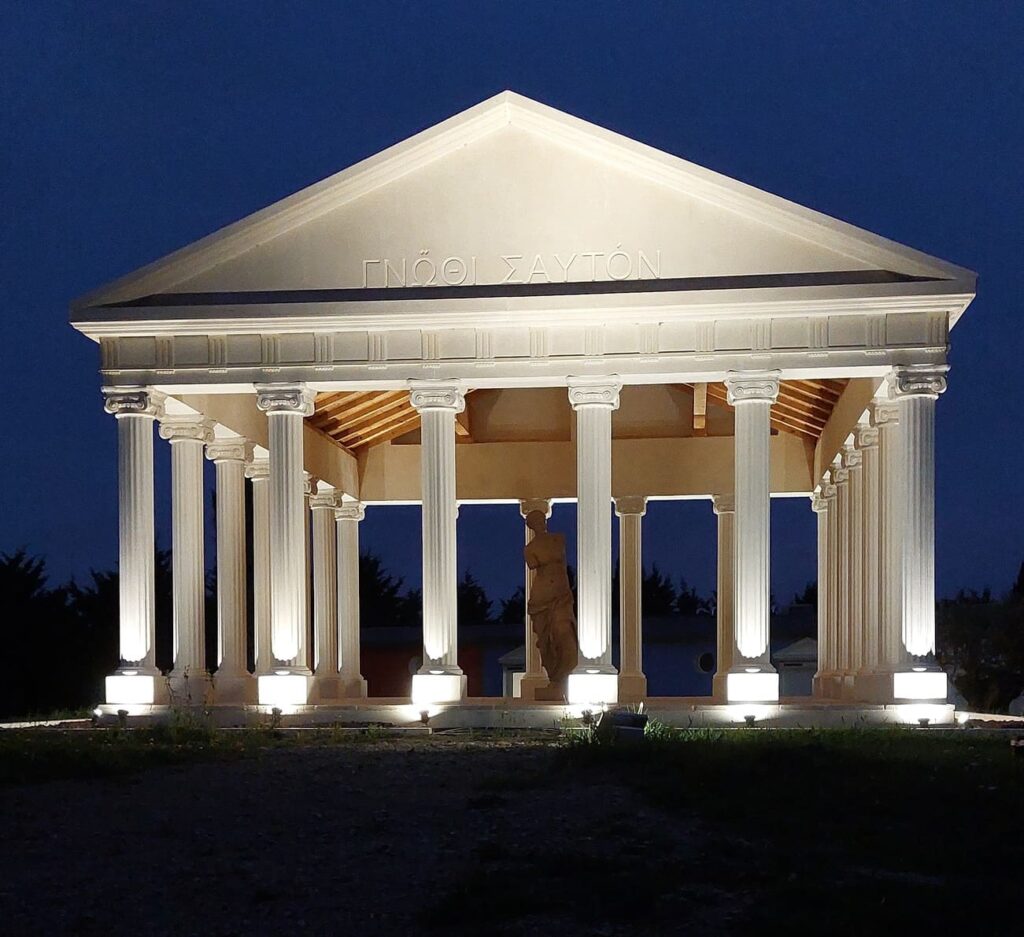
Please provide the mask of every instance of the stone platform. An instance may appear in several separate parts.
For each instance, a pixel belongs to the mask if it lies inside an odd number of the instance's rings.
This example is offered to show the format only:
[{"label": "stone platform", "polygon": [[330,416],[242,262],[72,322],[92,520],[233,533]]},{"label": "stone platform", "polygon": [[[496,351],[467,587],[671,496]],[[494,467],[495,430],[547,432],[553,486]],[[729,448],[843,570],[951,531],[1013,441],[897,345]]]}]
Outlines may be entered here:
[{"label": "stone platform", "polygon": [[[427,725],[435,729],[466,728],[492,729],[557,729],[578,722],[584,715],[585,707],[554,703],[538,703],[500,698],[468,698],[457,704],[416,705],[403,698],[372,698],[329,704],[275,708],[267,706],[215,706],[203,711],[218,726],[253,726],[271,723],[284,727],[321,726],[404,726]],[[797,728],[837,728],[876,725],[952,725],[957,720],[953,704],[861,704],[805,698],[784,699],[778,704],[720,704],[705,698],[662,697],[648,699],[643,710],[653,719],[673,727],[688,728],[746,726]],[[101,704],[94,712],[100,725],[112,725],[124,718],[130,726],[169,722],[184,711],[167,706]]]}]

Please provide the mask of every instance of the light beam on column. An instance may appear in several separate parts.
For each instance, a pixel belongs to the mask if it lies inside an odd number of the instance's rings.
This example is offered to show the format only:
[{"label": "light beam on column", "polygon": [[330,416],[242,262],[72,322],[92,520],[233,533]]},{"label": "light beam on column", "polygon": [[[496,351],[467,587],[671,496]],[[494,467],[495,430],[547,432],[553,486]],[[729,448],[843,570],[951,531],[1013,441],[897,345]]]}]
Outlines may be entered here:
[{"label": "light beam on column", "polygon": [[423,613],[423,663],[412,682],[412,702],[418,704],[457,701],[466,695],[466,679],[457,661],[456,514],[455,416],[465,408],[463,389],[457,382],[411,382],[411,403],[421,416],[421,487],[423,568],[422,587]]},{"label": "light beam on column", "polygon": [[153,425],[163,412],[163,395],[146,388],[104,388],[105,410],[116,417],[118,432],[119,566],[119,668],[104,682],[107,703],[130,704],[163,703],[166,699],[166,687],[155,662],[155,545],[153,475]]},{"label": "light beam on column", "polygon": [[778,701],[778,676],[770,662],[769,628],[770,624],[770,468],[769,455],[771,406],[779,394],[779,371],[741,372],[728,372],[726,379],[728,401],[735,410],[735,485],[735,620],[737,655],[727,679],[727,695],[730,702]]},{"label": "light beam on column", "polygon": [[616,375],[568,378],[569,400],[576,413],[577,490],[577,559],[578,629],[580,662],[568,681],[568,702],[583,704],[617,702],[618,678],[611,657],[611,414],[618,407],[621,382]]}]

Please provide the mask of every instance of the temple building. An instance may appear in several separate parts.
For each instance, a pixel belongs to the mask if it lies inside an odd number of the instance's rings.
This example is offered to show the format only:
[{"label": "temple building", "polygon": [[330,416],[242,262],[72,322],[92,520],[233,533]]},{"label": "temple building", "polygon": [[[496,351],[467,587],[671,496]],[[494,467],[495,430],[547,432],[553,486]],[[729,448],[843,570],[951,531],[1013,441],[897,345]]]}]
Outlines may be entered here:
[{"label": "temple building", "polygon": [[[890,719],[925,705],[938,721],[952,718],[945,673],[934,663],[935,404],[946,387],[950,331],[975,295],[975,274],[506,91],[82,298],[72,306],[72,326],[98,344],[103,398],[118,427],[120,666],[107,678],[103,713],[159,714],[184,699],[238,712],[328,713],[357,708],[471,713],[485,703],[468,697],[458,654],[456,525],[460,504],[505,502],[548,513],[553,500],[577,503],[579,665],[569,678],[569,705],[588,706],[645,700],[640,594],[643,518],[650,499],[703,499],[718,517],[717,664],[712,698],[647,702],[716,719],[756,710],[782,719],[787,705],[769,652],[770,498],[801,497],[817,515],[818,659],[812,698],[821,711],[854,707]],[[407,699],[371,700],[360,670],[359,525],[365,512],[422,504],[422,659]],[[157,670],[154,649],[154,445],[171,446],[174,662],[168,675]],[[205,660],[203,458],[216,465],[217,660]],[[504,706],[543,719],[567,705],[533,701],[547,681],[527,620],[525,668]],[[612,659],[612,524],[620,535],[619,653]],[[247,609],[247,554],[252,553],[253,602]],[[244,506],[248,484],[254,505],[249,525]]]}]

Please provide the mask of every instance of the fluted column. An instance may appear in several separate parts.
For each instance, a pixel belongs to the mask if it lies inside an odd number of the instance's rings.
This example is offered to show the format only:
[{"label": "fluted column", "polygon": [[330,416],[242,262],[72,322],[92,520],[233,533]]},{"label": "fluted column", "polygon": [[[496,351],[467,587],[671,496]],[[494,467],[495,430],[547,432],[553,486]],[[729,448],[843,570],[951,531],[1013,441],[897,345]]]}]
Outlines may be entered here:
[{"label": "fluted column", "polygon": [[646,511],[646,497],[622,497],[615,499],[615,511],[619,519],[620,662],[618,679],[619,702],[636,703],[643,701],[647,694],[647,683],[642,664],[642,519]]},{"label": "fluted column", "polygon": [[849,470],[843,463],[841,454],[833,464],[832,475],[837,488],[836,501],[837,520],[836,529],[836,610],[835,633],[835,676],[833,680],[833,696],[837,698],[843,696],[843,689],[849,669],[850,595],[850,499]]},{"label": "fluted column", "polygon": [[818,656],[817,671],[813,679],[813,696],[824,697],[828,691],[830,655],[830,609],[830,553],[829,546],[830,508],[834,503],[835,487],[829,483],[827,472],[822,482],[816,489],[811,500],[813,510],[817,517],[817,634]]},{"label": "fluted column", "polygon": [[256,686],[247,664],[246,528],[245,523],[245,463],[251,459],[252,445],[243,437],[228,436],[216,439],[207,445],[207,458],[214,463],[216,474],[217,622],[218,661],[214,681],[215,699],[218,704],[248,704],[256,701]]},{"label": "fluted column", "polygon": [[341,502],[334,512],[336,527],[337,600],[338,644],[340,655],[340,696],[345,697],[367,697],[367,683],[361,674],[360,655],[359,543],[358,525],[364,516],[364,505],[355,501]]},{"label": "fluted column", "polygon": [[872,422],[879,431],[879,495],[880,611],[880,658],[878,668],[880,673],[887,676],[879,690],[881,702],[892,697],[892,674],[906,668],[907,662],[902,639],[902,543],[903,529],[902,518],[904,507],[902,483],[904,475],[902,460],[902,442],[899,431],[899,405],[895,400],[879,399],[872,404]]},{"label": "fluted column", "polygon": [[269,460],[257,457],[246,466],[246,476],[251,480],[252,500],[253,584],[253,613],[256,674],[271,674],[273,669],[273,658],[271,652],[270,564],[269,549]]},{"label": "fluted column", "polygon": [[735,443],[734,469],[735,525],[735,628],[737,653],[727,682],[729,702],[774,701],[778,699],[778,676],[770,662],[770,448],[770,409],[779,391],[779,372],[728,372],[726,379],[728,402],[734,407]]},{"label": "fluted column", "polygon": [[837,467],[833,464],[824,474],[825,491],[828,502],[826,591],[827,605],[827,634],[825,656],[825,678],[820,681],[821,695],[827,697],[835,696],[837,691],[839,664],[840,596],[840,533]]},{"label": "fluted column", "polygon": [[843,447],[842,457],[844,466],[848,471],[847,536],[847,570],[848,584],[847,595],[848,607],[844,643],[843,696],[849,698],[853,696],[855,675],[860,671],[862,663],[863,597],[863,475],[862,454],[851,441]]},{"label": "fluted column", "polygon": [[[525,653],[524,672],[519,679],[518,687],[514,686],[514,695],[524,700],[534,701],[537,688],[547,686],[548,679],[542,663],[539,649],[528,610],[532,585],[535,574],[524,561],[524,643]],[[551,514],[551,501],[544,499],[520,500],[520,514],[524,518],[533,511],[541,511],[547,519]],[[529,545],[535,535],[533,530],[524,525],[525,533],[525,546]]]},{"label": "fluted column", "polygon": [[212,424],[198,414],[167,416],[160,422],[159,435],[171,444],[172,513],[172,534],[173,668],[169,675],[169,686],[175,704],[204,704],[209,687],[205,650],[204,484],[203,473],[203,451],[205,443],[212,439]]},{"label": "fluted column", "polygon": [[879,553],[879,433],[877,428],[867,423],[860,423],[856,431],[856,445],[862,456],[861,481],[862,504],[861,511],[862,560],[861,565],[861,613],[859,669],[855,677],[855,698],[870,701],[874,692],[874,682],[880,661],[880,638],[879,615],[881,572]]},{"label": "fluted column", "polygon": [[465,408],[462,387],[455,383],[411,382],[411,402],[421,418],[421,480],[423,571],[423,664],[413,679],[412,696],[414,703],[432,703],[458,700],[465,696],[466,679],[457,663],[456,499],[455,416]]},{"label": "fluted column", "polygon": [[735,502],[732,495],[715,495],[713,499],[713,507],[717,520],[716,634],[716,669],[712,683],[712,694],[715,702],[726,702],[728,698],[727,682],[736,654],[734,611],[735,527]]},{"label": "fluted column", "polygon": [[163,396],[146,388],[119,389],[104,387],[105,409],[117,418],[118,436],[119,562],[119,646],[120,664],[117,671],[106,679],[106,702],[122,704],[148,704],[165,701],[166,695],[164,682],[155,662],[155,543],[153,477],[153,423],[162,414]]},{"label": "fluted column", "polygon": [[935,405],[938,397],[946,388],[946,366],[897,367],[892,374],[892,390],[898,402],[904,470],[903,490],[904,494],[902,553],[902,639],[906,653],[912,658],[910,671],[896,674],[893,694],[899,699],[946,699],[946,675],[934,662],[935,638],[935,576],[934,571],[935,513]]},{"label": "fluted column", "polygon": [[306,638],[307,608],[303,457],[303,418],[313,413],[313,393],[300,383],[256,385],[258,406],[268,417],[270,477],[269,507],[270,523],[271,619],[271,650],[274,661],[274,674],[260,677],[259,701],[268,705],[287,704],[305,704],[309,698],[311,674],[308,668]]},{"label": "fluted column", "polygon": [[576,414],[577,488],[577,568],[579,664],[569,678],[568,697],[571,703],[608,703],[617,701],[618,680],[611,656],[612,635],[611,582],[611,414],[618,407],[621,382],[614,376],[568,378],[569,400]]},{"label": "fluted column", "polygon": [[335,524],[335,512],[339,498],[333,487],[312,492],[309,501],[312,517],[313,610],[315,656],[314,679],[317,702],[335,699],[339,696],[338,606],[337,551]]}]

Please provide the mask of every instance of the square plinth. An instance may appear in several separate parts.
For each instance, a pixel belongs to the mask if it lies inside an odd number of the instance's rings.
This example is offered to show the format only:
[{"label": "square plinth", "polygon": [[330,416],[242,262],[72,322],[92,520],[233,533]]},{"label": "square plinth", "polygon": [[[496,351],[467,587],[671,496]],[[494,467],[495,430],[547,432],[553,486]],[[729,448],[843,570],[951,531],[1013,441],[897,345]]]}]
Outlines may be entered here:
[{"label": "square plinth", "polygon": [[616,704],[618,700],[618,673],[597,673],[575,672],[569,675],[567,693],[568,703],[574,705],[590,705],[597,706],[607,704]]},{"label": "square plinth", "polygon": [[947,676],[944,671],[936,669],[922,669],[893,673],[892,678],[893,696],[894,700],[935,700],[946,701],[948,692]]},{"label": "square plinth", "polygon": [[162,675],[118,673],[105,677],[105,699],[108,704],[152,705],[166,702],[166,688],[165,679]]},{"label": "square plinth", "polygon": [[312,675],[295,673],[285,673],[283,674],[266,674],[258,676],[258,700],[260,705],[279,706],[305,705],[309,702],[312,685]]},{"label": "square plinth", "polygon": [[462,674],[446,674],[416,673],[412,679],[411,700],[413,704],[420,705],[461,701],[466,696],[467,682],[466,676]]},{"label": "square plinth", "polygon": [[726,696],[729,703],[742,702],[777,702],[779,698],[779,675],[773,671],[767,671],[747,672],[741,671],[728,673],[726,681]]}]

